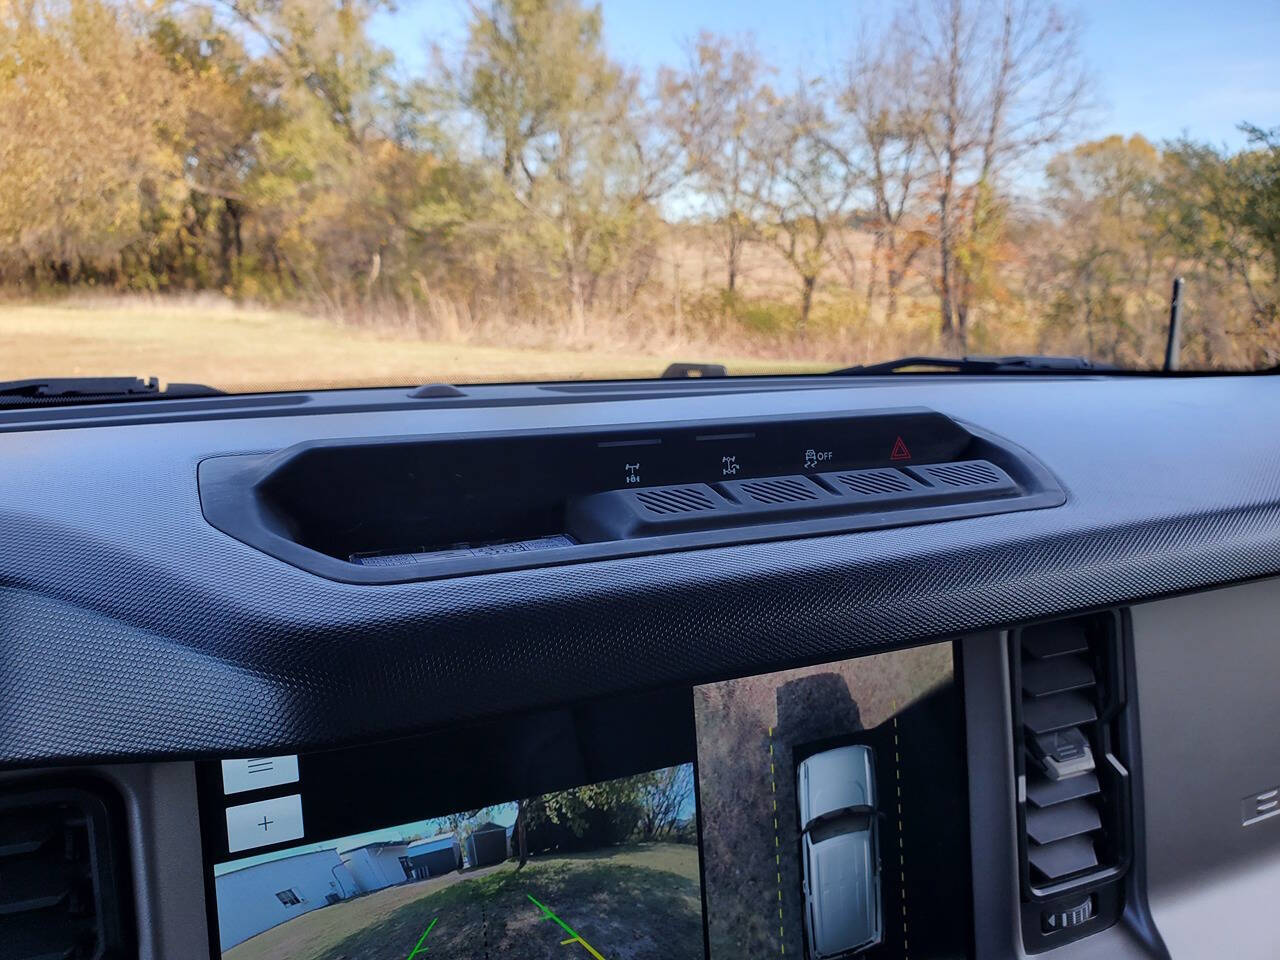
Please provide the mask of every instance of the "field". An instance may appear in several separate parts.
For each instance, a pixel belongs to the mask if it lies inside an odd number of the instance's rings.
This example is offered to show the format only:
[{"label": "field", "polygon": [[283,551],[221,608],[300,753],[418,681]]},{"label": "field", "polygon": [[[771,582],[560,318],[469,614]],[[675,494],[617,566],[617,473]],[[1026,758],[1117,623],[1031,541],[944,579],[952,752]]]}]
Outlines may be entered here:
[{"label": "field", "polygon": [[51,376],[158,376],[162,382],[202,382],[231,392],[345,386],[406,385],[433,382],[498,382],[532,380],[656,377],[672,361],[725,362],[731,373],[796,372],[826,368],[832,364],[695,355],[676,346],[653,345],[649,350],[625,349],[605,342],[581,350],[429,340],[390,324],[354,325],[299,312],[237,307],[219,299],[172,300],[132,298],[104,298],[35,303],[0,302],[0,380]]},{"label": "field", "polygon": [[704,956],[697,846],[676,844],[648,844],[590,854],[534,860],[518,871],[513,863],[391,888],[307,913],[224,952],[224,960],[403,960],[412,954],[444,960],[496,960],[503,957],[537,960],[695,960]]}]

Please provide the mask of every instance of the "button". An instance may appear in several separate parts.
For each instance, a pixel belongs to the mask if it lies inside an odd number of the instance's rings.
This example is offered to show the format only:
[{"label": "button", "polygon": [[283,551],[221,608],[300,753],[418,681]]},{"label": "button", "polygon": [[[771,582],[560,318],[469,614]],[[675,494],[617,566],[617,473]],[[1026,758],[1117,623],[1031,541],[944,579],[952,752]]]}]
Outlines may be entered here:
[{"label": "button", "polygon": [[1078,903],[1046,912],[1042,914],[1042,932],[1049,933],[1072,928],[1081,925],[1094,917],[1094,906],[1092,894]]},{"label": "button", "polygon": [[304,834],[300,794],[290,795],[227,808],[226,815],[229,852],[235,852],[285,841],[301,839]]},{"label": "button", "polygon": [[228,795],[268,787],[297,782],[299,778],[297,754],[284,756],[228,760],[221,760],[224,793]]},{"label": "button", "polygon": [[1032,754],[1038,761],[1049,780],[1059,781],[1095,770],[1095,762],[1088,740],[1078,728],[1074,727],[1034,737],[1029,745]]}]

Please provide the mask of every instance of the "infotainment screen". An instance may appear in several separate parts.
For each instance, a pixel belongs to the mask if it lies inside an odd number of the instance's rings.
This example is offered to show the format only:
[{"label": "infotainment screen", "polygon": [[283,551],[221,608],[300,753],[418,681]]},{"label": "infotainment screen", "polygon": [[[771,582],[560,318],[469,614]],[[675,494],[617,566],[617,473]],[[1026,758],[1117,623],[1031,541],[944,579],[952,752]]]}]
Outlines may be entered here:
[{"label": "infotainment screen", "polygon": [[411,960],[429,957],[474,960],[715,960],[852,957],[952,958],[970,956],[972,942],[963,721],[950,643],[524,715],[382,744],[295,756],[237,758],[197,764],[213,955],[234,960]]}]

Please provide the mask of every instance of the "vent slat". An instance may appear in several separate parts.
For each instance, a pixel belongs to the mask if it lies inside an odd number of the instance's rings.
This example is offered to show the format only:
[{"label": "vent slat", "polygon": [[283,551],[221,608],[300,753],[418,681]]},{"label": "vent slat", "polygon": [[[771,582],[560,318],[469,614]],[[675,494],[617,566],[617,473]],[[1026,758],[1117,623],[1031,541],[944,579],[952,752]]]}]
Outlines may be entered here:
[{"label": "vent slat", "polygon": [[[1099,784],[1095,773],[1089,772],[1076,776],[1054,781],[1038,773],[1028,773],[1026,792],[1028,802],[1042,808],[1093,795],[1099,793]],[[1028,770],[1032,769],[1035,760],[1028,760]]]},{"label": "vent slat", "polygon": [[0,956],[17,960],[68,960],[73,957],[93,954],[79,953],[78,947],[87,941],[92,944],[92,933],[85,924],[70,922],[64,912],[54,910],[28,914],[12,918],[0,917]]},{"label": "vent slat", "polygon": [[0,916],[54,907],[70,898],[76,880],[84,871],[75,864],[42,856],[9,859],[0,869]]},{"label": "vent slat", "polygon": [[1043,879],[1052,882],[1072,874],[1097,866],[1099,862],[1093,842],[1088,835],[1070,837],[1053,843],[1028,847],[1028,861],[1041,874]]},{"label": "vent slat", "polygon": [[1085,834],[1100,829],[1102,825],[1098,812],[1093,803],[1086,799],[1079,799],[1044,808],[1029,809],[1026,814],[1027,835],[1037,844],[1042,845]]},{"label": "vent slat", "polygon": [[1076,621],[1060,621],[1026,629],[1022,636],[1022,648],[1025,653],[1036,659],[1046,659],[1071,654],[1085,653],[1088,649],[1088,640],[1083,625]]},{"label": "vent slat", "polygon": [[0,858],[28,854],[36,851],[53,837],[56,831],[56,825],[46,817],[28,815],[26,816],[15,816],[10,820],[0,820]]},{"label": "vent slat", "polygon": [[1069,692],[1023,701],[1022,710],[1024,725],[1035,737],[1061,730],[1090,723],[1098,718],[1093,702],[1081,692]]},{"label": "vent slat", "polygon": [[1092,666],[1083,658],[1076,656],[1061,656],[1046,660],[1026,661],[1022,667],[1022,685],[1024,693],[1037,698],[1053,694],[1094,687],[1096,680]]}]

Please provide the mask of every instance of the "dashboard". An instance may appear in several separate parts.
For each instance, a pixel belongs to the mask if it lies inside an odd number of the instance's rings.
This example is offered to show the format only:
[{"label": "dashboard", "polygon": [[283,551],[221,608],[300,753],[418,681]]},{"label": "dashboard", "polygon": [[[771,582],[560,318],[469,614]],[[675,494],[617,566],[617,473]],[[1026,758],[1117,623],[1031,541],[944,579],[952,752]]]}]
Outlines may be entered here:
[{"label": "dashboard", "polygon": [[1274,957],[1267,907],[1280,879],[1280,644],[1280,384],[1272,377],[1050,375],[1007,377],[772,378],[349,391],[182,399],[0,413],[0,957],[235,958],[737,958]]}]

